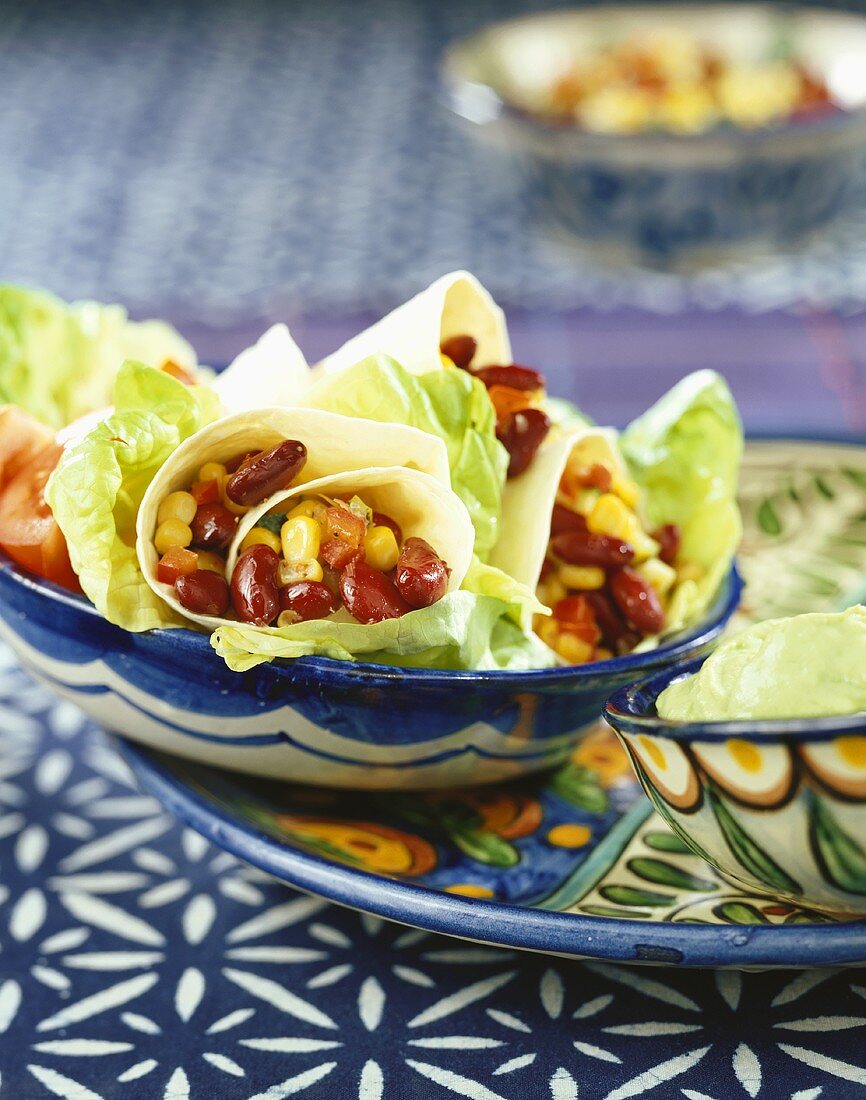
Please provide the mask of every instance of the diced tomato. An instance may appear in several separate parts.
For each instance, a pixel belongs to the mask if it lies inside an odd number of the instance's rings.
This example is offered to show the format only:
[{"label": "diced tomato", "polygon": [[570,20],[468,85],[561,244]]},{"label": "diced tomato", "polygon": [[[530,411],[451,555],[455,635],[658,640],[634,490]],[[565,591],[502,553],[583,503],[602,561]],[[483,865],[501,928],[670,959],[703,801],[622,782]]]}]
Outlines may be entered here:
[{"label": "diced tomato", "polygon": [[365,557],[363,549],[338,539],[329,539],[321,545],[320,556],[322,561],[335,570],[343,570],[353,559]]},{"label": "diced tomato", "polygon": [[328,508],[326,512],[329,536],[333,539],[338,539],[355,548],[359,545],[366,532],[366,524],[363,518],[345,508],[336,506]]},{"label": "diced tomato", "polygon": [[179,547],[171,547],[158,562],[157,573],[158,580],[162,583],[174,585],[179,576],[184,576],[198,569],[198,556],[195,552]]},{"label": "diced tomato", "polygon": [[22,467],[53,440],[53,433],[49,428],[15,405],[0,406],[0,488],[15,476]]},{"label": "diced tomato", "polygon": [[488,390],[488,395],[493,404],[498,418],[504,418],[514,412],[527,408],[544,391],[531,392],[500,384],[492,384]]},{"label": "diced tomato", "polygon": [[601,632],[598,627],[594,611],[590,603],[583,594],[563,598],[557,602],[553,609],[553,616],[559,624],[562,630],[576,635],[589,644],[594,646],[601,640]]},{"label": "diced tomato", "polygon": [[213,503],[220,499],[220,487],[218,479],[212,479],[208,481],[198,481],[194,482],[190,490],[198,505]]},{"label": "diced tomato", "polygon": [[172,360],[166,360],[162,365],[160,369],[167,374],[184,384],[189,386],[195,384],[197,380],[192,370]]},{"label": "diced tomato", "polygon": [[15,474],[8,479],[0,492],[0,545],[13,560],[33,573],[75,591],[81,591],[77,578],[71,566],[64,537],[44,497],[45,486],[63,451],[62,445],[52,440],[35,454],[31,453],[23,465],[19,461],[15,465]]}]

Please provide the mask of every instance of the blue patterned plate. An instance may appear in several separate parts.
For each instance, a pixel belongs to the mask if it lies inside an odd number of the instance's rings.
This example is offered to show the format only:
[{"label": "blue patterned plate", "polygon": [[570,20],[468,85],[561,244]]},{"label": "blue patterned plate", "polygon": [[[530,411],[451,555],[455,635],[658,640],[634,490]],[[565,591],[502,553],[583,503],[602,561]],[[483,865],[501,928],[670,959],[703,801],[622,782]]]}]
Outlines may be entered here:
[{"label": "blue patterned plate", "polygon": [[[647,963],[716,967],[827,966],[866,963],[866,921],[841,921],[730,886],[683,846],[645,800],[616,738],[601,725],[558,771],[507,785],[425,793],[331,791],[237,775],[126,744],[121,749],[143,786],[195,829],[241,858],[292,885],[341,903],[422,928],[488,943],[572,956]],[[862,595],[866,566],[866,447],[776,441],[751,444],[747,449],[741,497],[746,532],[741,562],[748,588],[741,615],[756,620],[773,615],[843,606]]]}]

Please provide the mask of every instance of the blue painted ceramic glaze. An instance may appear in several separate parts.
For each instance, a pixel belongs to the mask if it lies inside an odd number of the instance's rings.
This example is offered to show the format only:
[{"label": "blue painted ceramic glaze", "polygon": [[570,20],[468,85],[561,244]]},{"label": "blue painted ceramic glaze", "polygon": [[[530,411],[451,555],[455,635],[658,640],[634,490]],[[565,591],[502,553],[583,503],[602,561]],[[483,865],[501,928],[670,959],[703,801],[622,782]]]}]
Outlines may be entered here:
[{"label": "blue painted ceramic glaze", "polygon": [[672,681],[700,668],[701,659],[619,690],[605,706],[604,716],[617,732],[653,805],[691,849],[737,885],[805,906],[850,915],[866,914],[866,715],[782,720],[707,722],[671,722],[656,716],[656,698]]},{"label": "blue painted ceramic glaze", "polygon": [[450,786],[507,779],[561,762],[584,730],[597,720],[605,699],[619,687],[646,673],[706,652],[738,605],[741,581],[733,570],[702,620],[654,651],[584,666],[513,673],[428,671],[312,658],[262,665],[244,674],[232,673],[210,647],[208,636],[187,629],[131,634],[105,621],[87,601],[26,575],[6,559],[0,559],[0,630],[27,667],[109,729],[163,750],[250,773],[320,785],[368,788]]}]

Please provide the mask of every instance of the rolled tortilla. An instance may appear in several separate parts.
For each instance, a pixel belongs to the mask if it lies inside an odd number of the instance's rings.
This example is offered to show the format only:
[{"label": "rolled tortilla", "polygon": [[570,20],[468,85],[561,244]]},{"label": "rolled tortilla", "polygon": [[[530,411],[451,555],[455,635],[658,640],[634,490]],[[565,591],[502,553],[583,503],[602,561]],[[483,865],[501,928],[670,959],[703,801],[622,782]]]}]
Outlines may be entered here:
[{"label": "rolled tortilla", "polygon": [[354,365],[370,355],[382,353],[392,357],[411,373],[420,374],[441,368],[440,343],[452,336],[470,334],[477,342],[476,362],[480,364],[508,364],[513,360],[504,314],[488,292],[474,276],[464,271],[456,271],[441,277],[420,293],[350,340],[315,367],[312,374],[332,373]]},{"label": "rolled tortilla", "polygon": [[579,464],[587,466],[600,461],[626,478],[630,476],[618,446],[618,432],[612,428],[579,428],[567,430],[554,427],[524,473],[507,481],[504,489],[500,536],[490,555],[489,563],[504,571],[534,591],[538,583],[548,546],[553,511],[561,478],[573,452],[577,451]]},{"label": "rolled tortilla", "polygon": [[185,617],[207,624],[213,621],[210,617],[194,617],[177,603],[172,588],[157,581],[158,554],[153,543],[160,502],[173,491],[189,488],[204,462],[223,462],[247,451],[253,452],[269,448],[284,439],[297,439],[306,444],[309,457],[292,488],[325,478],[363,469],[405,466],[409,472],[420,472],[451,494],[447,451],[441,439],[405,425],[385,424],[312,409],[269,408],[236,414],[217,421],[185,440],[153,478],[143,498],[136,524],[136,548],[140,567],[150,587]]},{"label": "rolled tortilla", "polygon": [[[419,470],[402,467],[374,467],[362,470],[346,471],[297,484],[269,498],[242,518],[227,557],[226,580],[230,580],[243,538],[263,515],[276,508],[289,510],[294,499],[301,496],[317,495],[327,499],[346,494],[357,494],[375,510],[385,512],[398,522],[405,538],[415,536],[423,538],[433,546],[450,568],[449,592],[459,588],[471,563],[474,532],[469,515],[461,501],[441,480]],[[181,616],[210,630],[226,625],[238,625],[234,620],[192,613],[181,605],[172,586],[159,582],[156,573],[157,555],[152,543],[154,523],[150,520],[140,528],[137,546],[140,565],[149,586]],[[337,614],[341,621],[352,621],[342,608]]]},{"label": "rolled tortilla", "polygon": [[229,366],[211,384],[220,397],[227,413],[245,412],[265,405],[278,406],[297,404],[299,396],[310,386],[310,369],[303,354],[285,324],[277,324],[268,329],[255,344],[241,352]]}]

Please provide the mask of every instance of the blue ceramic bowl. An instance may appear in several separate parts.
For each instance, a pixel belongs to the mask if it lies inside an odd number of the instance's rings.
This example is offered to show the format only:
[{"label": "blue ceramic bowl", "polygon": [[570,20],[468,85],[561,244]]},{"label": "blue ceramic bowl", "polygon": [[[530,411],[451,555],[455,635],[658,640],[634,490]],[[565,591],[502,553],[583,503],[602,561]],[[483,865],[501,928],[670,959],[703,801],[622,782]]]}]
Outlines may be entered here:
[{"label": "blue ceramic bowl", "polygon": [[[738,3],[694,6],[652,4],[635,7],[613,5],[536,15],[492,25],[449,48],[441,68],[448,104],[472,131],[521,164],[540,216],[561,236],[576,238],[603,260],[689,268],[720,263],[746,254],[787,248],[834,222],[857,203],[866,162],[866,18],[850,13]],[[653,29],[679,28],[714,45],[734,61],[765,57],[784,35],[794,42],[797,55],[824,77],[845,111],[750,132],[729,125],[696,135],[664,133],[606,134],[544,124],[529,113],[543,86],[578,52]]]},{"label": "blue ceramic bowl", "polygon": [[586,666],[515,673],[426,671],[314,658],[261,665],[244,674],[231,672],[210,647],[208,636],[184,629],[131,634],[105,621],[86,600],[26,574],[0,555],[0,631],[27,668],[110,730],[160,749],[240,771],[313,784],[359,788],[421,788],[498,781],[561,762],[583,730],[598,721],[604,700],[618,687],[650,671],[700,654],[711,646],[738,604],[742,581],[733,569],[703,620],[653,651]]},{"label": "blue ceramic bowl", "polygon": [[691,849],[737,885],[805,906],[850,915],[866,915],[866,715],[813,719],[691,723],[665,721],[656,714],[656,697],[672,682],[699,669],[702,658],[688,665],[669,669],[617,692],[605,706],[604,716],[618,734],[653,805]]}]

